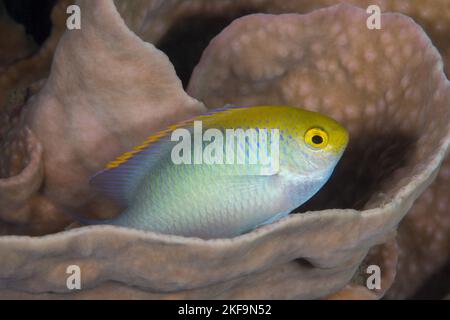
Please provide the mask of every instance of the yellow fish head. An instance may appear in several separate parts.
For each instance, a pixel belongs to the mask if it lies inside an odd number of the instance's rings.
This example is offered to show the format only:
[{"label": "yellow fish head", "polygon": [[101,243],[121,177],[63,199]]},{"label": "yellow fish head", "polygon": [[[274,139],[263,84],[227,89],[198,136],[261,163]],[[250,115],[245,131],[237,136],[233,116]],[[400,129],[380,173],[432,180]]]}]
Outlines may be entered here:
[{"label": "yellow fish head", "polygon": [[345,150],[349,140],[349,136],[348,132],[343,126],[333,119],[322,114],[305,110],[301,110],[301,115],[296,125],[296,139],[300,147],[302,153],[307,159],[315,164],[317,169],[328,167],[335,164],[341,157]]}]

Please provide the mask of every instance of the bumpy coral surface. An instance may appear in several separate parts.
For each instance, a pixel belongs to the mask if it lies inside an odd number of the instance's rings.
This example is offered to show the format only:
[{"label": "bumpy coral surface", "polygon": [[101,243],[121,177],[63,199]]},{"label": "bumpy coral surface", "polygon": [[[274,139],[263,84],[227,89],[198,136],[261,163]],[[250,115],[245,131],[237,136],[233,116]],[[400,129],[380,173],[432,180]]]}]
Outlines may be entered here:
[{"label": "bumpy coral surface", "polygon": [[[197,298],[374,298],[382,296],[394,281],[391,297],[410,295],[437,266],[445,263],[445,256],[435,254],[448,249],[448,234],[433,232],[449,227],[445,196],[448,185],[448,171],[444,168],[431,188],[426,190],[401,227],[398,239],[394,238],[398,224],[435,177],[447,151],[450,138],[450,87],[442,69],[442,60],[426,35],[410,18],[396,14],[383,14],[383,30],[367,30],[365,11],[351,6],[339,6],[316,11],[306,15],[252,15],[236,20],[213,40],[204,53],[190,80],[187,96],[168,58],[151,44],[144,43],[128,29],[166,49],[178,72],[177,60],[164,36],[175,31],[173,23],[188,13],[203,12],[216,13],[227,8],[236,8],[221,24],[226,25],[234,16],[252,12],[303,12],[334,1],[320,1],[301,7],[300,2],[248,1],[247,7],[228,1],[116,2],[101,0],[80,2],[83,14],[82,31],[67,31],[57,47],[50,76],[42,89],[23,106],[23,98],[11,102],[4,113],[2,166],[0,182],[0,231],[8,236],[0,237],[0,254],[4,263],[0,269],[0,297],[22,297]],[[76,207],[85,214],[112,215],[119,209],[96,195],[87,183],[87,177],[116,155],[142,140],[153,131],[178,120],[205,110],[202,102],[210,108],[227,104],[289,104],[323,112],[344,123],[351,133],[349,149],[331,181],[312,201],[285,219],[236,238],[205,241],[106,226],[84,227],[36,238],[15,235],[51,233],[61,230],[69,221],[63,210]],[[417,265],[407,249],[413,240],[402,229],[422,230],[430,250],[416,251],[424,265]],[[373,291],[365,288],[365,266],[376,263],[383,269],[382,289]],[[73,294],[66,286],[66,267],[72,264],[81,266],[83,290]],[[429,12],[420,19],[425,25],[432,15],[442,15],[444,23],[430,31],[436,39],[447,32],[445,2],[439,2],[442,10]],[[417,13],[414,2],[409,6],[399,6],[397,1],[384,1],[381,7]],[[417,269],[429,270],[406,288],[400,286],[417,273]],[[422,219],[423,212],[430,212],[432,219]]]},{"label": "bumpy coral surface", "polygon": [[187,81],[203,50],[211,39],[236,18],[251,13],[307,13],[317,9],[343,3],[350,4],[365,9],[370,5],[378,5],[383,12],[398,12],[411,17],[423,27],[441,53],[445,61],[450,62],[450,45],[448,41],[450,34],[450,3],[446,0],[294,0],[287,1],[257,0],[240,1],[230,0],[196,0],[190,1],[180,0],[160,1],[156,0],[150,1],[146,0],[126,1],[116,0],[115,5],[130,28],[144,40],[157,44],[163,51],[167,52],[174,64],[182,80]]},{"label": "bumpy coral surface", "polygon": [[[337,184],[331,194],[334,199],[326,199],[327,193],[321,192],[317,203],[335,207],[361,206],[371,185],[382,183],[382,177],[408,158],[408,151],[415,144],[410,139],[417,134],[408,131],[419,124],[424,114],[419,112],[416,119],[409,108],[415,105],[404,101],[413,99],[412,94],[414,84],[415,80],[396,71],[406,67],[404,60],[410,66],[423,61],[418,55],[423,54],[423,49],[413,53],[410,47],[412,40],[403,32],[397,36],[385,32],[373,33],[364,40],[363,33],[356,29],[342,30],[343,25],[334,24],[327,30],[309,28],[306,24],[296,28],[278,30],[274,23],[265,21],[266,29],[261,25],[235,26],[227,35],[234,33],[234,41],[224,37],[215,39],[204,55],[201,63],[210,63],[215,68],[199,65],[190,83],[189,92],[210,106],[224,103],[256,104],[266,100],[275,103],[298,104],[327,113],[344,122],[353,133],[352,137],[365,137],[360,141],[354,141],[349,150],[358,154],[358,159],[347,160],[352,163],[348,168],[357,167],[362,157],[365,164],[355,171],[342,172],[342,180],[353,177],[360,188],[351,185],[348,190]],[[449,234],[448,187],[443,169],[436,184],[423,196],[431,198],[428,202],[421,199],[400,230],[400,260],[397,284],[393,288],[392,297],[404,297],[412,293],[425,278],[444,265],[448,257]],[[383,83],[376,84],[376,68],[385,69],[378,73],[383,79]],[[418,232],[428,245],[420,243],[414,245]],[[294,30],[305,30],[302,34],[303,41],[299,41]],[[208,79],[214,78],[219,81],[205,83],[200,79],[204,76]],[[265,45],[267,40],[277,43],[268,50]],[[393,97],[399,83],[401,89],[396,93],[404,98]],[[295,41],[301,44],[301,48],[292,48]],[[374,156],[384,149],[386,154],[379,157]],[[328,44],[334,42],[335,47],[331,50]],[[328,47],[320,44],[327,42]],[[400,40],[404,36],[405,44]],[[396,51],[396,56],[389,56]],[[259,55],[254,53],[255,48]]]}]

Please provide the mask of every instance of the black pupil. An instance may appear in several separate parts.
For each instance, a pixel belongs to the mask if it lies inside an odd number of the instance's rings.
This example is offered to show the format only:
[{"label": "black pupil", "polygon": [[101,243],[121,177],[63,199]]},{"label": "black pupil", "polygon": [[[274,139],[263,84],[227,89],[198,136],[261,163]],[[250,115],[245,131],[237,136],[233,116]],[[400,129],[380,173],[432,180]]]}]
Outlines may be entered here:
[{"label": "black pupil", "polygon": [[314,135],[312,138],[312,142],[315,144],[321,144],[323,142],[323,138],[322,137],[318,135]]}]

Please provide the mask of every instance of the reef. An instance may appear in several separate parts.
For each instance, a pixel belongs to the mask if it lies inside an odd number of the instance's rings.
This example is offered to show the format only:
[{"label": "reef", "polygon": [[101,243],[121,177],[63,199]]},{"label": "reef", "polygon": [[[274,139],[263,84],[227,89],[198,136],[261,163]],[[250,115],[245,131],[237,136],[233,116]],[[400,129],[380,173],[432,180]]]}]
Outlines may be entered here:
[{"label": "reef", "polygon": [[[450,162],[446,156],[450,141],[450,86],[443,70],[450,60],[447,38],[450,34],[450,7],[447,1],[352,1],[331,7],[338,1],[273,1],[255,0],[243,2],[229,1],[84,1],[78,1],[83,15],[81,29],[64,31],[64,13],[69,1],[59,1],[52,11],[53,33],[39,49],[5,14],[1,22],[16,30],[18,42],[0,56],[0,143],[0,257],[0,297],[47,298],[297,298],[364,299],[412,297],[428,278],[448,263],[450,248],[450,214],[449,210]],[[121,209],[97,193],[88,185],[88,178],[110,160],[142,141],[151,133],[177,121],[226,104],[288,104],[322,112],[342,122],[350,132],[350,146],[331,180],[317,196],[283,220],[232,239],[205,240],[164,235],[110,226],[77,227],[65,212],[72,209],[91,217],[111,217]],[[66,267],[74,264],[81,266],[83,291],[71,291],[66,287]],[[381,30],[367,29],[365,7],[378,2],[383,12]],[[383,272],[381,290],[366,289],[367,265],[379,265]]]}]

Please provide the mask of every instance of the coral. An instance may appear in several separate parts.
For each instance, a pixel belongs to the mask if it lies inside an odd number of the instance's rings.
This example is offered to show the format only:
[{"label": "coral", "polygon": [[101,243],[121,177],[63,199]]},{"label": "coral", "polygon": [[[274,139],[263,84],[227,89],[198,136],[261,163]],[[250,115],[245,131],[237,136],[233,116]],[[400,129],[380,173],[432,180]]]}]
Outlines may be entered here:
[{"label": "coral", "polygon": [[[448,169],[448,160],[443,164],[444,168],[436,181],[423,197],[418,199],[417,204],[413,209],[411,214],[406,217],[402,227],[400,227],[399,234],[401,239],[429,238],[431,234],[438,235],[433,246],[434,250],[429,251],[431,239],[423,242],[401,240],[399,246],[400,255],[398,268],[399,272],[392,293],[389,297],[408,297],[432,274],[441,268],[446,261],[450,258],[448,249],[450,229],[448,223],[449,212],[445,205],[448,198],[448,182],[442,177]],[[443,1],[437,1],[432,3],[425,1],[411,1],[407,2],[393,1],[344,1],[364,7],[373,3],[379,4],[385,11],[390,10],[399,11],[412,16],[425,28],[442,54],[447,67],[450,66],[450,49],[446,40],[450,35],[450,3]],[[280,10],[303,12],[325,5],[335,3],[336,1],[313,1],[300,2],[292,1],[290,9],[282,8]],[[273,9],[262,9],[271,12]],[[425,200],[433,198],[433,202]],[[431,225],[430,220],[436,222]],[[432,206],[433,203],[440,206]]]},{"label": "coral", "polygon": [[450,62],[450,48],[448,40],[450,36],[450,2],[445,0],[306,0],[275,1],[271,0],[251,0],[245,1],[223,0],[198,0],[188,1],[182,0],[160,1],[155,0],[151,1],[144,0],[128,1],[115,0],[118,10],[131,30],[143,39],[155,44],[169,55],[183,81],[187,81],[203,50],[211,39],[236,18],[251,13],[307,13],[317,9],[341,3],[350,4],[365,9],[370,5],[379,5],[383,12],[398,12],[410,16],[423,27],[443,56],[444,61]]},{"label": "coral", "polygon": [[[167,58],[150,45],[142,42],[131,34],[118,17],[107,18],[107,9],[98,4],[99,10],[105,10],[104,24],[99,24],[86,14],[83,15],[82,32],[73,31],[66,34],[61,40],[53,61],[52,72],[41,91],[29,101],[23,126],[29,126],[43,146],[47,157],[43,164],[45,173],[45,188],[39,190],[38,201],[22,201],[38,220],[45,221],[46,230],[38,227],[42,224],[30,223],[28,233],[39,234],[60,228],[62,224],[67,224],[68,220],[60,204],[66,207],[77,207],[87,204],[93,212],[104,211],[105,204],[97,205],[92,200],[94,192],[88,186],[88,177],[102,168],[104,163],[138,143],[145,136],[173,121],[204,110],[202,105],[185,94]],[[11,134],[5,139],[7,143],[17,138]],[[1,208],[0,213],[9,212],[9,207]],[[137,81],[138,85],[133,87],[127,84]],[[118,42],[117,47],[111,48],[111,44]],[[18,153],[11,155],[20,158]],[[35,194],[28,194],[32,199]],[[121,64],[119,69],[114,67]]]},{"label": "coral", "polygon": [[[0,297],[47,298],[85,298],[92,297],[131,298],[374,298],[381,297],[399,274],[396,270],[397,260],[405,259],[398,248],[411,239],[394,237],[398,224],[435,177],[450,143],[450,87],[443,73],[441,59],[427,37],[412,20],[397,14],[383,14],[383,33],[365,28],[366,11],[347,6],[338,6],[304,15],[252,15],[236,20],[210,43],[192,77],[188,92],[210,108],[227,104],[292,104],[325,113],[343,122],[352,134],[349,149],[329,184],[313,201],[285,219],[233,239],[204,240],[163,235],[109,226],[84,227],[36,238],[15,235],[58,232],[69,222],[63,213],[64,208],[80,207],[83,212],[114,213],[88,186],[87,178],[109,160],[163,126],[204,110],[203,104],[187,95],[166,56],[152,45],[141,41],[128,27],[144,38],[160,43],[171,27],[167,22],[158,29],[150,27],[168,15],[176,17],[191,8],[191,12],[223,10],[233,2],[180,2],[178,10],[168,10],[178,2],[152,2],[142,11],[140,0],[129,4],[116,1],[125,24],[111,0],[79,1],[83,11],[82,31],[67,31],[59,43],[49,78],[41,90],[23,105],[23,101],[9,103],[3,118],[2,143],[9,152],[2,153],[0,179],[0,231],[11,236],[0,237],[0,255],[4,262],[0,270]],[[369,291],[364,288],[364,267],[375,262],[384,270],[381,290]],[[71,292],[66,286],[66,267],[77,263],[82,269],[83,291]],[[250,1],[264,10],[295,11],[293,7],[270,7],[266,1]],[[442,169],[434,188],[423,194],[440,192],[448,174]],[[429,206],[435,217],[448,215],[440,200]],[[443,250],[448,241],[428,240]],[[436,222],[430,220],[428,229],[434,230]],[[412,209],[422,214],[421,206]]]},{"label": "coral", "polygon": [[[53,26],[52,31],[49,37],[40,48],[36,52],[28,50],[26,54],[17,55],[4,69],[0,74],[0,113],[4,110],[8,102],[9,96],[15,94],[15,90],[21,90],[28,87],[37,81],[47,77],[55,48],[61,35],[65,31],[66,6],[73,1],[69,0],[59,0],[52,11],[52,22]],[[0,45],[1,52],[5,52],[5,45]],[[12,38],[13,34],[7,38]]]},{"label": "coral", "polygon": [[[389,206],[382,215],[375,215],[369,212],[363,215],[353,210],[343,210],[292,216],[277,223],[233,239],[208,241],[197,239],[138,232],[134,230],[106,226],[81,228],[36,239],[21,237],[4,237],[0,239],[0,248],[4,263],[0,271],[1,279],[12,279],[3,284],[12,296],[21,292],[36,293],[52,292],[56,295],[70,292],[66,286],[66,267],[76,263],[83,271],[82,275],[83,291],[77,294],[81,297],[90,297],[109,288],[116,292],[112,297],[121,298],[139,297],[156,298],[306,298],[321,297],[342,287],[352,276],[370,246],[384,240],[385,235],[379,233],[379,228],[391,229],[396,225],[391,219],[395,214],[396,206]],[[126,286],[126,290],[116,290]]]},{"label": "coral", "polygon": [[[68,31],[62,38],[54,57],[51,74],[42,90],[29,103],[29,113],[27,123],[43,145],[45,152],[51,156],[47,157],[44,165],[46,174],[45,193],[66,206],[82,206],[92,198],[92,191],[89,187],[88,180],[91,175],[103,168],[105,163],[141,142],[147,135],[176,121],[205,110],[202,104],[190,97],[184,92],[172,66],[166,56],[151,45],[143,42],[131,33],[117,14],[113,6],[103,0],[83,11],[81,30]],[[103,12],[103,18],[97,21],[94,17],[97,11]]]},{"label": "coral", "polygon": [[[395,34],[363,32],[355,28],[342,29],[337,23],[327,28],[330,32],[305,27],[306,23],[290,29],[286,25],[274,26],[274,21],[264,21],[261,15],[260,22],[241,24],[236,21],[209,45],[192,77],[188,92],[211,106],[227,103],[244,104],[256,104],[264,102],[298,105],[330,114],[344,123],[351,131],[351,137],[366,137],[352,142],[349,148],[349,157],[353,151],[356,156],[354,160],[344,158],[349,168],[356,167],[361,160],[366,164],[355,172],[345,171],[335,173],[343,181],[355,178],[350,189],[332,183],[328,187],[330,194],[322,191],[319,198],[307,208],[311,209],[324,208],[322,204],[326,203],[327,207],[350,207],[361,208],[367,200],[366,192],[375,186],[383,183],[381,175],[394,172],[396,166],[407,160],[411,147],[420,148],[414,141],[418,134],[411,131],[421,126],[427,111],[419,111],[423,103],[410,103],[417,99],[412,96],[412,92],[421,95],[407,74],[418,74],[414,71],[404,71],[423,62],[423,49],[418,49],[414,55],[409,47],[413,41],[408,36],[407,31],[402,31],[403,42]],[[415,226],[431,225],[424,220],[440,221],[429,227],[428,232],[440,235],[434,246],[439,246],[432,253],[426,245],[421,249],[427,253],[424,261],[428,270],[414,280],[415,286],[402,266],[407,263],[420,269],[413,257],[412,251],[417,248],[404,241],[400,241],[400,274],[398,281],[406,284],[410,291],[404,290],[403,297],[412,293],[415,287],[448,259],[448,210],[445,205],[448,184],[439,179],[435,188],[431,189],[441,201],[434,201],[440,207],[426,206],[432,213],[433,218],[419,216],[429,212],[420,205],[413,210],[416,214],[405,222],[416,220]],[[405,56],[399,54],[391,58],[389,52],[402,52]],[[267,40],[274,44],[269,49],[265,45]],[[442,112],[448,115],[448,102]],[[384,79],[377,83],[377,72]],[[299,29],[304,30],[300,36],[294,32]],[[374,143],[372,151],[366,143]],[[405,254],[410,258],[402,264]],[[401,90],[395,90],[398,82]],[[389,30],[396,28],[390,24]],[[418,237],[413,232],[410,237]],[[377,46],[384,49],[381,53]],[[405,59],[411,63],[405,65]],[[298,43],[298,48],[291,44]],[[386,154],[380,155],[381,149]],[[386,15],[383,23],[387,23]],[[413,118],[415,114],[421,118]]]},{"label": "coral", "polygon": [[398,233],[399,251],[399,261],[397,277],[387,296],[389,298],[405,298],[414,294],[429,276],[443,268],[449,262],[450,244],[450,215],[449,211],[450,201],[449,197],[450,191],[450,159],[448,156],[441,168],[436,179],[433,183],[418,200],[400,226]]},{"label": "coral", "polygon": [[[50,36],[37,51],[22,58],[18,57],[5,68],[4,72],[0,73],[0,145],[3,152],[0,155],[0,178],[4,178],[0,183],[10,190],[2,195],[0,214],[0,234],[12,233],[17,234],[31,234],[36,235],[54,232],[62,229],[70,220],[48,199],[41,194],[35,192],[42,182],[38,179],[32,183],[27,180],[33,176],[40,177],[41,165],[36,165],[36,154],[40,148],[36,138],[28,138],[34,135],[27,129],[24,123],[24,105],[28,97],[38,91],[42,85],[42,79],[48,75],[54,51],[61,35],[65,31],[66,9],[72,0],[58,0],[51,14],[53,27]],[[29,160],[32,159],[30,168],[26,168]],[[8,199],[15,199],[7,205]],[[18,198],[13,194],[21,194]],[[5,51],[3,45],[1,52]]]}]

